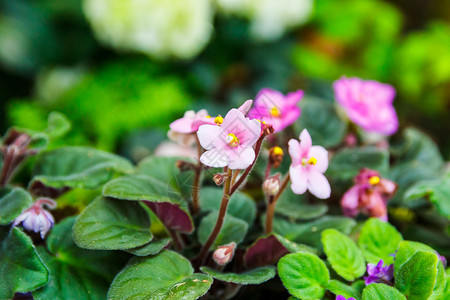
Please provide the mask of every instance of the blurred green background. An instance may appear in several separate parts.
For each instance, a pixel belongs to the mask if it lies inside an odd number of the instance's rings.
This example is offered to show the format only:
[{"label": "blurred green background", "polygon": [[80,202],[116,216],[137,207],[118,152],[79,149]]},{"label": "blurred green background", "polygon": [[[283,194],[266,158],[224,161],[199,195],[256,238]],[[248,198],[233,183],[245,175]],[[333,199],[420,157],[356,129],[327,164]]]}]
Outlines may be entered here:
[{"label": "blurred green background", "polygon": [[61,111],[72,121],[73,131],[58,143],[91,145],[117,152],[137,160],[153,151],[158,142],[166,138],[169,123],[188,109],[207,108],[211,115],[223,113],[255,95],[261,87],[271,87],[285,92],[301,89],[316,97],[333,99],[331,83],[342,75],[378,80],[394,85],[397,90],[395,105],[403,127],[412,125],[428,133],[438,144],[446,160],[450,153],[450,24],[450,1],[424,0],[241,0],[139,0],[0,0],[0,128],[3,133],[11,125],[40,130],[45,128],[49,111]]}]

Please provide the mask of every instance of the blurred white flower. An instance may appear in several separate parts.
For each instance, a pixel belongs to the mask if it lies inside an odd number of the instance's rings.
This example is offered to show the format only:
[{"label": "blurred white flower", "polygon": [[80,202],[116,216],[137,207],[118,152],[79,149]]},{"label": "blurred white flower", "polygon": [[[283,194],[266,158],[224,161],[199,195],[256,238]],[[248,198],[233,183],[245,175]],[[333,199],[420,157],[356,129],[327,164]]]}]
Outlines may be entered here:
[{"label": "blurred white flower", "polygon": [[266,40],[273,40],[282,36],[286,30],[300,25],[306,22],[312,12],[313,4],[313,0],[216,0],[220,9],[224,12],[241,16],[250,20],[251,24],[251,34],[255,39]]},{"label": "blurred white flower", "polygon": [[197,55],[205,46],[209,40],[212,30],[213,10],[210,0],[84,0],[83,7],[84,12],[96,35],[102,42],[120,50],[128,50],[141,52],[156,57],[166,57],[173,56],[178,58],[187,59]]}]

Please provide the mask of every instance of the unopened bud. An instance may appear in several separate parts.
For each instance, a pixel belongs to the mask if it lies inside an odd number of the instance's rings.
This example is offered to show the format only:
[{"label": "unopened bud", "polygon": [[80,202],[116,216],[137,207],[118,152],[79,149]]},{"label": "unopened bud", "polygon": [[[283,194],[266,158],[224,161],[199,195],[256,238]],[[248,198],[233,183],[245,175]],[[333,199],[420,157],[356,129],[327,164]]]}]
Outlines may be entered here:
[{"label": "unopened bud", "polygon": [[263,183],[263,190],[266,195],[270,196],[274,196],[279,192],[280,188],[280,174],[278,173],[273,176],[266,179]]},{"label": "unopened bud", "polygon": [[232,242],[226,245],[220,246],[214,251],[213,256],[214,261],[219,265],[224,265],[231,261],[234,255],[236,244],[235,242]]},{"label": "unopened bud", "polygon": [[216,184],[216,185],[220,186],[223,182],[225,178],[226,177],[222,174],[218,173],[213,175],[213,179]]},{"label": "unopened bud", "polygon": [[272,166],[273,168],[277,168],[279,167],[283,160],[283,156],[284,154],[282,148],[276,146],[269,149],[269,162]]}]

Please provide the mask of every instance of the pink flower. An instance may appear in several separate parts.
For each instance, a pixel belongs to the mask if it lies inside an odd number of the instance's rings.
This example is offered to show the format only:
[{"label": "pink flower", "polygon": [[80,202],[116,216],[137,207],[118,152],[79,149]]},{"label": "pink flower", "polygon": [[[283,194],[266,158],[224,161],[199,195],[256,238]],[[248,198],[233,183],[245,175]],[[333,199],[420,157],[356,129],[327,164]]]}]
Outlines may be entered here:
[{"label": "pink flower", "polygon": [[198,138],[202,147],[207,150],[199,159],[204,164],[211,167],[223,167],[227,166],[231,169],[245,169],[252,163],[255,158],[255,152],[253,146],[259,138],[261,131],[261,124],[256,120],[251,120],[245,117],[243,113],[237,109],[233,109],[228,112],[220,126],[212,125],[201,125],[197,133]]},{"label": "pink flower", "polygon": [[303,91],[299,90],[295,92],[284,95],[280,92],[267,88],[260,90],[260,91],[256,97],[254,107],[248,112],[248,117],[252,119],[258,119],[268,124],[271,124],[276,132],[282,131],[282,130],[296,121],[300,115],[300,109],[298,105],[303,96]]},{"label": "pink flower", "polygon": [[54,219],[52,215],[41,206],[45,205],[52,209],[56,207],[56,202],[50,199],[46,198],[40,198],[29,208],[20,214],[14,221],[13,226],[16,226],[21,223],[26,230],[31,231],[38,233],[40,232],[41,237],[44,238],[47,232],[53,227],[54,223]]},{"label": "pink flower", "polygon": [[376,217],[384,221],[387,221],[387,201],[394,195],[397,188],[396,184],[388,179],[380,178],[379,173],[376,171],[368,169],[362,169],[358,175],[354,178],[355,185],[348,190],[343,196],[341,200],[341,206],[345,215],[352,217],[356,216],[360,211],[373,217]]},{"label": "pink flower", "polygon": [[396,93],[394,88],[391,85],[380,83],[376,81],[365,81],[358,78],[349,78],[343,77],[334,82],[333,86],[335,93],[335,97],[338,103],[343,107],[351,121],[360,126],[365,130],[369,132],[374,132],[385,135],[393,135],[398,129],[398,120],[396,112],[393,106],[393,102]]},{"label": "pink flower", "polygon": [[195,133],[201,125],[208,124],[214,124],[214,118],[211,117],[206,110],[202,109],[196,113],[192,110],[186,111],[183,118],[178,119],[170,124],[170,129],[175,132],[184,134]]},{"label": "pink flower", "polygon": [[235,242],[232,242],[226,245],[220,246],[214,251],[213,256],[214,261],[219,265],[224,265],[231,261],[234,255],[236,244]]},{"label": "pink flower", "polygon": [[289,152],[292,162],[289,170],[292,183],[291,186],[292,191],[297,194],[302,194],[309,190],[312,194],[321,199],[329,198],[331,193],[331,189],[326,177],[322,174],[328,169],[328,153],[322,146],[312,146],[311,136],[305,128],[300,135],[300,144],[296,139],[291,139],[288,144],[289,148]]}]

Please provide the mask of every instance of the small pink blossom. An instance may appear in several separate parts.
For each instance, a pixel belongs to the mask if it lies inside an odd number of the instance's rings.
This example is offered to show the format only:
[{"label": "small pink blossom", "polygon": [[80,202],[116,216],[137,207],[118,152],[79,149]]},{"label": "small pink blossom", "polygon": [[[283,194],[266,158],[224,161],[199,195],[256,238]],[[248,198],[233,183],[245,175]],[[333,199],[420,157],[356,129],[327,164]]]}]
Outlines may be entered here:
[{"label": "small pink blossom", "polygon": [[255,157],[255,152],[253,148],[261,133],[261,124],[256,120],[251,120],[245,117],[243,113],[237,109],[233,109],[228,112],[220,126],[214,125],[201,125],[197,133],[201,146],[207,150],[199,159],[204,164],[211,167],[223,167],[227,166],[231,169],[244,169],[251,165]]},{"label": "small pink blossom", "polygon": [[263,190],[266,195],[270,196],[274,196],[279,192],[281,183],[280,182],[280,173],[278,173],[266,179],[263,183]]},{"label": "small pink blossom", "polygon": [[322,146],[312,146],[311,136],[305,128],[300,135],[300,144],[296,139],[291,139],[288,144],[289,148],[289,152],[292,162],[289,171],[292,183],[291,186],[292,191],[297,194],[303,194],[308,190],[318,198],[323,199],[329,198],[331,193],[331,188],[327,179],[323,174],[328,169],[328,153]]},{"label": "small pink blossom", "polygon": [[338,103],[343,107],[351,121],[360,126],[365,130],[369,132],[373,132],[385,135],[393,135],[398,129],[398,120],[396,112],[393,106],[393,102],[396,93],[394,88],[390,85],[369,80],[365,81],[358,78],[349,78],[343,77],[334,82],[333,86],[335,93],[335,97]]},{"label": "small pink blossom", "polygon": [[183,117],[175,121],[170,124],[170,128],[173,132],[184,134],[195,133],[201,125],[208,124],[214,124],[214,118],[208,115],[208,113],[204,108],[196,113],[192,110],[186,111]]},{"label": "small pink blossom", "polygon": [[168,141],[163,141],[158,145],[154,151],[154,155],[156,156],[173,157],[189,157],[195,159],[198,157],[197,150],[194,148],[190,146],[185,146],[182,144],[172,142]]},{"label": "small pink blossom", "polygon": [[341,200],[341,206],[345,215],[352,217],[356,216],[360,212],[380,219],[387,222],[387,201],[394,195],[397,188],[396,184],[390,180],[383,178],[381,178],[378,172],[370,169],[362,169],[358,175],[354,178],[355,184],[343,196]]},{"label": "small pink blossom", "polygon": [[224,265],[231,261],[234,255],[236,244],[235,242],[232,242],[226,245],[220,246],[214,251],[213,256],[214,261],[219,265]]},{"label": "small pink blossom", "polygon": [[42,207],[44,204],[50,208],[50,209],[54,209],[56,206],[56,202],[50,199],[46,198],[40,198],[29,208],[20,214],[14,221],[13,226],[16,226],[21,223],[25,229],[29,231],[33,231],[40,234],[43,239],[47,232],[53,227],[54,223],[54,219],[52,215],[46,210]]},{"label": "small pink blossom", "polygon": [[295,92],[284,95],[280,92],[267,88],[263,88],[257,95],[254,103],[254,107],[248,112],[248,117],[252,119],[258,119],[268,124],[271,124],[276,132],[280,132],[288,126],[294,123],[300,115],[301,111],[298,105],[303,96],[303,91],[299,90]]}]

